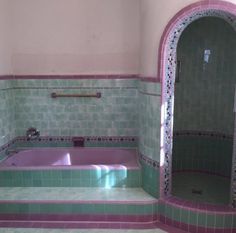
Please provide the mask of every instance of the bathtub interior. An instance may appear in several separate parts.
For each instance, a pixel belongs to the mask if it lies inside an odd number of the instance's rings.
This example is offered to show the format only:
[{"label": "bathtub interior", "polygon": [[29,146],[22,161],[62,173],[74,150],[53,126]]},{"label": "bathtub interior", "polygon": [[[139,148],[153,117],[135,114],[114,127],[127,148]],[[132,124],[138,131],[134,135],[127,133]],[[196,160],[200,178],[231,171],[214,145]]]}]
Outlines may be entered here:
[{"label": "bathtub interior", "polygon": [[[141,179],[142,170],[139,161],[137,150],[135,146],[135,139],[128,139],[131,141],[118,142],[116,147],[111,147],[111,144],[115,145],[114,141],[107,140],[110,145],[104,148],[104,140],[99,147],[94,147],[98,144],[97,140],[92,147],[78,148],[72,147],[72,139],[58,138],[40,138],[36,140],[29,141],[25,138],[19,138],[7,151],[20,151],[10,155],[5,155],[0,167],[0,187],[86,187],[115,188],[142,187],[142,177]],[[72,155],[74,164],[69,165],[64,163],[68,161],[68,154]],[[88,141],[91,145],[91,140]],[[15,164],[11,165],[13,161]],[[129,147],[127,146],[129,142]],[[116,159],[111,158],[116,157]]]}]

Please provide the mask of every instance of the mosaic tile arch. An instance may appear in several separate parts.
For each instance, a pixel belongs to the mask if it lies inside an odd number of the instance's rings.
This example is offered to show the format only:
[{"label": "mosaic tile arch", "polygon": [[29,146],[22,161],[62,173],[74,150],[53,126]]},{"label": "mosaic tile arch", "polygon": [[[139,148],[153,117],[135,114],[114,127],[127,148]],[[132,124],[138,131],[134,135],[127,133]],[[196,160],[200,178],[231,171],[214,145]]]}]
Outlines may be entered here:
[{"label": "mosaic tile arch", "polygon": [[[236,5],[222,1],[202,1],[188,6],[175,15],[166,27],[161,39],[159,50],[159,74],[158,76],[162,84],[162,92],[161,135],[161,147],[160,170],[160,195],[162,199],[171,195],[171,186],[172,158],[173,134],[173,121],[174,99],[174,86],[175,80],[176,58],[176,53],[178,41],[185,28],[194,21],[203,17],[216,17],[224,19],[226,21],[236,30]],[[232,180],[232,185],[231,198],[233,206],[235,206],[236,198],[236,171],[233,171],[231,178]],[[233,168],[236,164],[236,156],[234,153],[233,158]]]}]

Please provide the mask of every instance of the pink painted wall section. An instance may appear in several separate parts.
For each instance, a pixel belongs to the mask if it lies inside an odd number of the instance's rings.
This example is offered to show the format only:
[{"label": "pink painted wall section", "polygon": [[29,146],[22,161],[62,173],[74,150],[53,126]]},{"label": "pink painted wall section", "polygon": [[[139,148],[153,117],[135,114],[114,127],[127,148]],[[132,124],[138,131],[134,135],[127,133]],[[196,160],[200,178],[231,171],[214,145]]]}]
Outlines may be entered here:
[{"label": "pink painted wall section", "polygon": [[11,14],[14,20],[14,26],[13,30],[14,38],[14,45],[12,58],[14,74],[38,74],[124,74],[137,74],[139,71],[139,25],[140,7],[139,0],[39,0],[25,0],[17,1],[15,0],[13,5]]},{"label": "pink painted wall section", "polygon": [[[168,22],[173,23],[176,18],[173,18],[180,10],[188,6],[190,11],[193,6],[189,6],[190,4],[203,5],[216,5],[221,6],[220,1],[208,0],[203,1],[187,0],[158,0],[160,1],[152,0],[141,0],[141,29],[140,50],[140,54],[143,54],[140,58],[140,76],[155,77],[161,75],[156,72],[161,67],[156,65],[160,63],[160,58],[158,59],[157,53],[159,46],[161,42],[161,38],[168,23]],[[225,2],[229,9],[232,3],[236,4],[236,0],[229,0]]]},{"label": "pink painted wall section", "polygon": [[0,0],[0,75],[7,75],[12,73],[11,62],[11,25],[10,8],[10,4],[9,0]]}]

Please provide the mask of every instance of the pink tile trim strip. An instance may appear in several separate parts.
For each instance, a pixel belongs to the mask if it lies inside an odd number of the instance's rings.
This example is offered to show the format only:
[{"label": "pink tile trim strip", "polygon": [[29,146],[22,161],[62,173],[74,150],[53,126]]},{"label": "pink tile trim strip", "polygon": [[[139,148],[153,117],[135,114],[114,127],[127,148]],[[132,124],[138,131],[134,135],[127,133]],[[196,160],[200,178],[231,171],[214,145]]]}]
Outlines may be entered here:
[{"label": "pink tile trim strip", "polygon": [[50,229],[51,228],[72,229],[154,229],[158,226],[155,222],[145,223],[134,223],[114,222],[95,222],[91,221],[83,222],[66,222],[62,221],[58,222],[42,221],[3,221],[1,222],[0,223],[0,227],[5,228],[46,228]]},{"label": "pink tile trim strip", "polygon": [[95,79],[139,79],[138,75],[136,74],[126,74],[122,75],[14,75],[14,79],[20,80],[21,79],[74,79]]},{"label": "pink tile trim strip", "polygon": [[12,75],[0,75],[0,80],[13,80],[14,78],[14,76]]},{"label": "pink tile trim strip", "polygon": [[42,221],[59,222],[57,221],[69,222],[73,221],[80,222],[86,222],[90,221],[99,222],[113,222],[134,223],[152,223],[156,221],[157,221],[157,215],[121,215],[99,214],[0,214],[0,221],[14,221],[12,220],[19,221]]}]

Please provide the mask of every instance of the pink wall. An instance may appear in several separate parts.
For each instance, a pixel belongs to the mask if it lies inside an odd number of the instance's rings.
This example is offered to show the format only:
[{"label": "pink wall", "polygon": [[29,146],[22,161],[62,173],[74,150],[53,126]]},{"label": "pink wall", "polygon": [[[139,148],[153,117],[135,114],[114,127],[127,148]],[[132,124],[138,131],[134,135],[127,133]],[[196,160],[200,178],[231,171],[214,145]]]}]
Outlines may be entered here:
[{"label": "pink wall", "polygon": [[10,4],[9,0],[0,0],[0,75],[12,74],[11,63],[11,45],[12,47],[11,40],[11,25],[10,8]]},{"label": "pink wall", "polygon": [[[158,48],[161,36],[163,32],[166,25],[177,12],[186,6],[190,4],[199,1],[191,0],[141,0],[141,37],[140,41],[141,46],[140,51],[141,56],[140,59],[140,72],[142,76],[153,77],[157,77],[158,52]],[[236,0],[228,0],[228,1],[236,4]]]},{"label": "pink wall", "polygon": [[[143,76],[153,77],[157,77],[157,52],[161,36],[165,27],[169,21],[179,10],[192,3],[197,2],[193,0],[92,0],[0,0],[0,74],[10,74],[13,72],[16,74],[135,74],[139,73]],[[228,0],[228,1],[236,4],[236,0]]]},{"label": "pink wall", "polygon": [[140,36],[139,27],[139,23],[140,9],[139,0],[39,0],[12,0],[14,3],[12,9],[12,14],[14,21],[14,26],[13,30],[14,38],[14,44],[12,58],[13,70],[15,74],[117,74],[134,74],[139,73],[139,50],[140,46],[139,41]]}]

